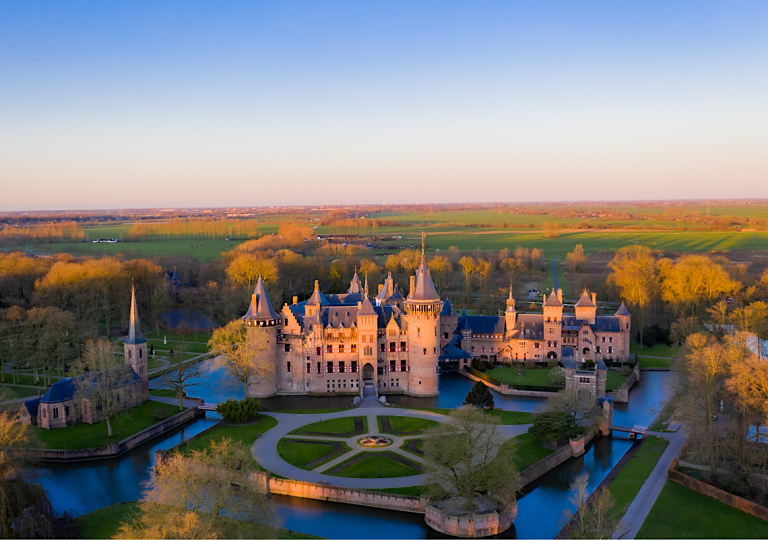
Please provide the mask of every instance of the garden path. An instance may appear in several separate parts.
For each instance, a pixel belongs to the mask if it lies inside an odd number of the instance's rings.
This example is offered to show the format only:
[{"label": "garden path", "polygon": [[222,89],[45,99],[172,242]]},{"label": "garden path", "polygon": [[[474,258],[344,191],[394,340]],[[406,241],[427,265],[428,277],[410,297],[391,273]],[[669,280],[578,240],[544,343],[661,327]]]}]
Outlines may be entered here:
[{"label": "garden path", "polygon": [[[364,435],[356,435],[349,438],[295,435],[289,435],[290,432],[308,424],[336,418],[362,416],[367,417],[369,435],[380,435],[376,416],[400,416],[413,417],[442,422],[448,421],[447,415],[410,409],[390,408],[378,409],[375,414],[357,408],[333,413],[305,414],[296,414],[269,412],[262,413],[278,419],[278,424],[257,439],[252,448],[252,455],[261,466],[275,474],[296,480],[315,483],[322,483],[341,487],[367,489],[378,489],[407,487],[423,484],[426,480],[424,474],[403,477],[385,478],[348,478],[321,474],[362,451],[369,452],[390,451],[416,462],[423,464],[424,460],[416,455],[401,449],[400,444],[404,441],[421,437],[421,435],[401,436],[382,434],[392,439],[394,444],[381,448],[361,448],[356,441]],[[352,450],[310,471],[299,468],[284,461],[277,452],[277,443],[283,438],[289,438],[342,441],[347,443]],[[500,432],[504,441],[528,431],[529,425],[500,425]]]}]

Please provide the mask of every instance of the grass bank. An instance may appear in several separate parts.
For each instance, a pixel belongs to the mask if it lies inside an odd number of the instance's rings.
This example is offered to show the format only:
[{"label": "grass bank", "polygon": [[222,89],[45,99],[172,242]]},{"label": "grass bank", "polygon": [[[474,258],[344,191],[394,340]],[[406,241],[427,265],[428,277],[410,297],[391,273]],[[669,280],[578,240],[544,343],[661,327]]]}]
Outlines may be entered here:
[{"label": "grass bank", "polygon": [[638,493],[668,446],[669,441],[660,437],[650,436],[642,444],[635,454],[629,459],[608,488],[615,500],[616,507],[620,510],[621,515],[623,515]]},{"label": "grass bank", "polygon": [[750,515],[674,482],[668,480],[638,533],[637,538],[768,538],[768,522]]},{"label": "grass bank", "polygon": [[[361,460],[335,473],[327,470],[324,474],[344,477],[359,478],[387,478],[409,476],[420,474],[419,470],[415,468],[416,464],[412,467],[403,463],[398,460],[411,461],[390,452],[378,452],[368,454]],[[332,470],[335,470],[342,466],[349,461],[357,459],[357,455],[346,462],[340,464]]]},{"label": "grass bank", "polygon": [[[315,443],[306,443],[299,440],[282,438],[278,443],[277,448],[278,453],[282,459],[291,464],[306,470],[311,470],[338,456],[329,456],[327,459],[322,459],[335,451],[334,443],[322,444],[320,440]],[[336,442],[346,450],[339,456],[351,450],[344,442]]]},{"label": "grass bank", "polygon": [[[58,449],[71,450],[104,447],[113,442],[117,442],[143,430],[179,412],[178,405],[174,405],[147,400],[144,404],[127,410],[112,419],[113,436],[108,438],[106,421],[101,421],[93,424],[79,423],[66,428],[46,429],[36,426],[29,427],[33,434],[49,449]],[[155,412],[162,414],[162,418],[157,417]]]}]

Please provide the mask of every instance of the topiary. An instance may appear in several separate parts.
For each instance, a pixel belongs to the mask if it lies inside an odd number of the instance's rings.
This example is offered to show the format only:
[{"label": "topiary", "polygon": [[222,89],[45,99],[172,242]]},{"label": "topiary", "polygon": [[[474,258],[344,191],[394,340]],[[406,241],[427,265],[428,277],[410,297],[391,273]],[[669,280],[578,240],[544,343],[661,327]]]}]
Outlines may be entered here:
[{"label": "topiary", "polygon": [[488,408],[493,409],[494,407],[493,395],[483,382],[477,381],[465,398],[466,403],[478,408]]}]

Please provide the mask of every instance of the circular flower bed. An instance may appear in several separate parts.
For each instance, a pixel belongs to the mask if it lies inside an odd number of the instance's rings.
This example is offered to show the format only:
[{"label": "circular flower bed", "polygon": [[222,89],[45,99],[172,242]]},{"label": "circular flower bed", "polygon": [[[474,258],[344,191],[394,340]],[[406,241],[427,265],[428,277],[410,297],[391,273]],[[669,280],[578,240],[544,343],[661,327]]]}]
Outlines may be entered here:
[{"label": "circular flower bed", "polygon": [[388,446],[392,444],[392,439],[382,436],[367,436],[363,437],[357,441],[359,445],[366,447],[379,448]]}]

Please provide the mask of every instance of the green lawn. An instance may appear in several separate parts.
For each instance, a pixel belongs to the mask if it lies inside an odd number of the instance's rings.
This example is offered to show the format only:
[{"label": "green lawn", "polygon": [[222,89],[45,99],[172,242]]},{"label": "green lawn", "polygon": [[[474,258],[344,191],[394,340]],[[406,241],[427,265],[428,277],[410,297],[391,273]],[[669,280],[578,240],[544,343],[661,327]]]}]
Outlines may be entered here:
[{"label": "green lawn", "polygon": [[668,480],[638,533],[637,538],[768,538],[768,522],[750,515],[674,482]]},{"label": "green lawn", "polygon": [[518,466],[518,470],[521,472],[532,465],[554,452],[544,447],[541,440],[533,438],[530,434],[525,433],[506,441],[503,446],[511,445],[515,445],[515,462]]},{"label": "green lawn", "polygon": [[348,410],[354,407],[343,407],[339,408],[329,408],[307,409],[264,409],[273,412],[289,414],[319,414],[340,412]]},{"label": "green lawn", "polygon": [[[329,434],[329,436],[342,436],[346,433],[355,431],[355,417],[342,417],[318,422],[306,425],[291,432],[291,434],[298,435],[305,434],[302,432],[320,432]],[[363,433],[367,433],[367,421],[366,417],[362,417],[363,421]]]},{"label": "green lawn", "polygon": [[[138,503],[133,502],[113,505],[76,517],[75,522],[78,527],[78,538],[89,539],[98,539],[111,538],[116,535],[121,524],[138,513],[139,507]],[[221,527],[225,537],[232,538],[278,538],[282,539],[319,538],[314,536],[283,529],[267,529],[257,524],[240,521],[225,517],[220,517],[217,526]],[[178,509],[168,507],[170,511],[178,511]]]},{"label": "green lawn", "polygon": [[230,438],[236,442],[240,442],[249,447],[251,447],[259,435],[264,433],[277,425],[278,421],[273,417],[266,415],[259,415],[259,421],[255,424],[244,426],[236,426],[220,425],[202,435],[190,443],[189,448],[192,450],[201,450],[207,448],[212,440],[218,441],[224,438]]},{"label": "green lawn", "polygon": [[430,420],[412,417],[396,416],[389,416],[391,431],[383,431],[382,424],[381,415],[377,419],[379,429],[381,433],[406,432],[424,431],[430,428],[437,426],[438,422]]},{"label": "green lawn", "polygon": [[167,389],[150,389],[149,392],[151,396],[165,397],[176,398],[177,396],[176,391]]},{"label": "green lawn", "polygon": [[207,342],[209,334],[201,334],[199,336],[199,342],[194,342],[194,336],[185,336],[185,340],[184,343],[178,343],[171,341],[167,344],[163,344],[163,339],[147,339],[147,347],[154,346],[155,354],[161,354],[165,356],[170,349],[178,350],[179,346],[186,347],[188,352],[198,354],[208,352]]},{"label": "green lawn", "polygon": [[[43,382],[42,372],[39,372],[38,384],[35,384],[33,374],[29,373],[21,373],[16,376],[16,384],[28,386],[36,386],[45,389]],[[6,372],[5,377],[5,385],[13,385],[13,376],[10,372]],[[59,377],[55,375],[50,378],[54,383],[59,381]]]},{"label": "green lawn", "polygon": [[653,470],[669,443],[665,438],[650,436],[642,444],[636,453],[625,465],[610,485],[609,489],[615,500],[616,507],[623,515],[632,502]]},{"label": "green lawn", "polygon": [[612,371],[608,371],[606,385],[606,390],[616,390],[627,380],[628,376],[624,376],[619,372]]},{"label": "green lawn", "polygon": [[[652,356],[668,358],[676,358],[678,349],[669,345],[661,344],[657,344],[652,347],[645,347],[641,349],[638,343],[633,340],[630,344],[630,353],[645,356]],[[644,362],[641,366],[649,367]]]},{"label": "green lawn", "polygon": [[25,397],[37,397],[39,390],[34,388],[28,388],[9,385],[0,385],[0,401],[6,399],[13,399]]},{"label": "green lawn", "polygon": [[550,368],[530,369],[522,369],[523,375],[518,375],[518,368],[507,368],[502,367],[487,370],[486,374],[502,382],[506,383],[510,386],[522,385],[543,386],[553,386],[549,377]]},{"label": "green lawn", "polygon": [[532,423],[536,413],[512,411],[491,410],[486,412],[486,414],[499,418],[501,421],[502,425],[519,425]]},{"label": "green lawn", "polygon": [[[361,461],[347,468],[334,476],[360,478],[386,478],[408,476],[420,474],[419,470],[390,459],[391,452],[376,452],[368,455]],[[330,471],[323,473],[330,475]]]},{"label": "green lawn", "polygon": [[424,450],[424,439],[419,438],[417,439],[409,439],[408,443],[403,443],[401,447],[402,450],[423,458],[425,455],[413,451],[406,447],[406,445],[413,441],[417,441],[417,449],[423,452]]},{"label": "green lawn", "polygon": [[670,368],[674,360],[663,359],[659,358],[650,358],[638,355],[640,366],[642,368]]},{"label": "green lawn", "polygon": [[159,422],[163,419],[154,415],[155,410],[161,410],[165,419],[179,412],[178,405],[174,405],[152,401],[147,401],[140,406],[127,410],[111,420],[114,437],[107,437],[107,428],[106,421],[101,421],[93,424],[79,423],[66,428],[46,429],[36,426],[29,426],[33,433],[48,449],[80,449],[105,447],[110,443],[119,441],[128,437]]},{"label": "green lawn", "polygon": [[[324,444],[302,443],[294,440],[282,438],[278,443],[277,450],[282,459],[291,464],[306,470],[311,470],[328,461],[335,458],[330,458],[316,463],[311,467],[307,467],[308,464],[329,454],[335,450],[331,444]],[[340,443],[345,447],[346,451],[350,451],[350,449],[346,444]]]}]

